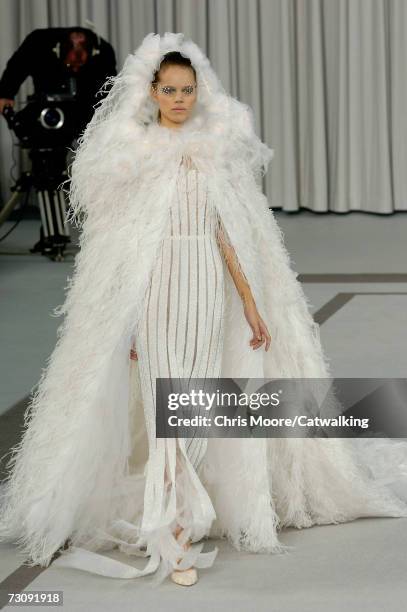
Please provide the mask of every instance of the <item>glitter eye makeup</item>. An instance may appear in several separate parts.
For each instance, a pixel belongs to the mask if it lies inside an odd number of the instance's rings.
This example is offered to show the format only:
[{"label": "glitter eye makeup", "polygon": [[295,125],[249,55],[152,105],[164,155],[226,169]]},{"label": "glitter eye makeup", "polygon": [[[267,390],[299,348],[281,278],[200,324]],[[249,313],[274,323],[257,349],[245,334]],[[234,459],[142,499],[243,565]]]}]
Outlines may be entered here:
[{"label": "glitter eye makeup", "polygon": [[[158,92],[168,96],[174,95],[176,93],[177,89],[176,87],[170,86],[155,85],[155,87]],[[189,85],[184,87],[183,87],[181,91],[186,95],[192,95],[196,87],[196,85]]]}]

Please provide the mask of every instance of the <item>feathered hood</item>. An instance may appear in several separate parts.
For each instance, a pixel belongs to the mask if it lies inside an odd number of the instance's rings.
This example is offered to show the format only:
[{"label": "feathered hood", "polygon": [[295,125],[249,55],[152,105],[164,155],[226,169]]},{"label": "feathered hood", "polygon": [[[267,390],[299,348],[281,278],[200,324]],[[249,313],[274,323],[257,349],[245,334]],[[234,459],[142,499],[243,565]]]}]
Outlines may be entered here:
[{"label": "feathered hood", "polygon": [[[228,160],[235,159],[251,169],[256,179],[266,172],[274,151],[261,141],[255,133],[253,112],[251,108],[226,93],[219,79],[211,67],[208,59],[198,46],[181,33],[167,32],[163,35],[149,33],[135,52],[128,55],[120,73],[107,79],[101,90],[109,93],[96,105],[94,116],[79,139],[71,169],[71,181],[69,186],[70,220],[80,224],[80,211],[88,213],[97,199],[97,192],[90,190],[91,184],[102,185],[122,172],[128,158],[132,158],[131,171],[133,178],[142,170],[147,171],[149,159],[154,163],[154,157],[159,146],[164,160],[166,150],[169,157],[174,157],[174,148],[181,147],[186,151],[189,143],[197,157],[219,159],[227,170]],[[197,99],[190,118],[177,130],[162,127],[157,123],[158,106],[150,95],[150,86],[155,72],[159,67],[164,55],[171,51],[178,51],[190,60],[195,69],[197,78]]]}]

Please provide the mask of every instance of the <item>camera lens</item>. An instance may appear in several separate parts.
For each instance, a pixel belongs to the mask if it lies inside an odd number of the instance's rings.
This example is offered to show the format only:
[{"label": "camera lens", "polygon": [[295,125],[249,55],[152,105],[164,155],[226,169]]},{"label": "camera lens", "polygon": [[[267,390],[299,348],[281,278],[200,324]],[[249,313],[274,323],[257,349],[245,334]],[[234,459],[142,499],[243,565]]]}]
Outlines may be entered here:
[{"label": "camera lens", "polygon": [[58,129],[63,125],[64,121],[64,114],[61,108],[55,107],[44,108],[41,112],[40,117],[40,121],[43,127],[47,129]]}]

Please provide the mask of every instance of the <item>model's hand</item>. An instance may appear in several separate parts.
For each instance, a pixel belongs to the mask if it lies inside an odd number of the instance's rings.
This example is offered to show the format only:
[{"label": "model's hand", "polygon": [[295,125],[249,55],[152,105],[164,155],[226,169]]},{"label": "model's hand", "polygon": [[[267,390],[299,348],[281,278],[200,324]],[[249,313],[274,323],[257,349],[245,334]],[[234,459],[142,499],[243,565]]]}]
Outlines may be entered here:
[{"label": "model's hand", "polygon": [[257,310],[254,300],[250,299],[244,301],[244,312],[246,319],[250,326],[253,332],[253,336],[249,343],[254,350],[265,344],[265,350],[268,351],[271,341],[271,337],[266,325]]},{"label": "model's hand", "polygon": [[136,351],[135,348],[131,348],[133,349],[130,349],[130,359],[134,360],[138,360],[138,356]]}]

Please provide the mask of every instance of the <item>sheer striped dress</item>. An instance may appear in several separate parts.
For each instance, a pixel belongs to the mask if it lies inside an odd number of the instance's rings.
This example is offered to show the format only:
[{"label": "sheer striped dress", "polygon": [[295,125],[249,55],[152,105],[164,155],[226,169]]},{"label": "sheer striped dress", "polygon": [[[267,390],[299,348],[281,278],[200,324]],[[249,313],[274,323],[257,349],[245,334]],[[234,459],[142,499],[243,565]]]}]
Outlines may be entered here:
[{"label": "sheer striped dress", "polygon": [[[151,449],[154,444],[156,397],[156,378],[216,378],[220,377],[223,339],[224,290],[224,271],[219,239],[220,218],[215,208],[211,206],[207,190],[206,179],[191,162],[190,158],[184,158],[179,165],[174,199],[171,204],[166,236],[161,244],[158,262],[154,270],[144,304],[144,313],[135,338],[145,419]],[[197,434],[190,438],[178,438],[175,445],[167,445],[166,454],[176,447],[176,459],[179,495],[185,489],[180,482],[186,477],[185,463],[183,459],[186,455],[194,470],[198,470],[207,449],[207,439]],[[189,501],[179,498],[180,507]],[[181,454],[179,444],[185,449]]]}]

